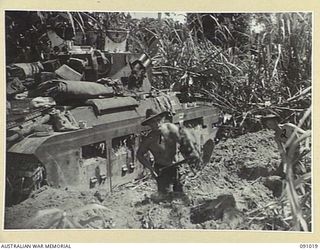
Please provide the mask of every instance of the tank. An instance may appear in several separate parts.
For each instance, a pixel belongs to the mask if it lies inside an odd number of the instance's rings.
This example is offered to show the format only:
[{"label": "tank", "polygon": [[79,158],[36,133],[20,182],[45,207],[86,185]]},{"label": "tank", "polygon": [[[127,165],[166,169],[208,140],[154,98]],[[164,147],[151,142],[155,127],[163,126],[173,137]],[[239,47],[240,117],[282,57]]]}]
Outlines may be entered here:
[{"label": "tank", "polygon": [[[24,80],[33,79],[38,82],[35,87],[30,87],[25,95],[20,90],[18,98],[8,98],[7,103],[6,204],[21,202],[33,191],[44,185],[64,188],[70,186],[85,188],[94,188],[104,186],[110,193],[114,187],[136,179],[143,173],[143,169],[135,157],[140,141],[147,134],[149,127],[140,126],[148,108],[159,110],[167,109],[171,112],[170,122],[198,130],[199,148],[209,139],[214,139],[217,129],[216,125],[219,121],[219,110],[212,106],[210,102],[193,93],[153,89],[150,84],[151,60],[146,54],[133,54],[126,51],[123,38],[116,40],[112,36],[128,37],[126,31],[109,31],[103,52],[92,47],[75,45],[70,41],[64,41],[67,49],[61,52],[53,59],[30,63],[11,64],[7,66],[7,79],[22,74]],[[16,81],[22,78],[16,77]]]}]

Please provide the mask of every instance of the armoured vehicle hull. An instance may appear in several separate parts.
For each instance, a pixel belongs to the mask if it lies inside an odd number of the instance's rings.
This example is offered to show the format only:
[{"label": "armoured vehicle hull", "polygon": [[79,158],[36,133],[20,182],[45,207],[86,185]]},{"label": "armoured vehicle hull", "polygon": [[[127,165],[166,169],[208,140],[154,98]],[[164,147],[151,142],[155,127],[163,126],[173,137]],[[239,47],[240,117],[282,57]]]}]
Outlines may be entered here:
[{"label": "armoured vehicle hull", "polygon": [[[55,187],[77,186],[91,188],[103,185],[111,192],[114,186],[136,179],[143,169],[134,156],[141,139],[149,128],[140,125],[145,116],[146,109],[155,106],[154,97],[139,101],[139,105],[124,107],[120,110],[111,109],[104,114],[98,115],[91,106],[83,106],[74,108],[70,110],[74,118],[85,125],[78,130],[66,132],[54,132],[48,135],[34,133],[16,143],[7,150],[7,179],[11,188],[7,186],[7,195],[29,194],[31,190],[39,187],[45,183]],[[190,108],[185,104],[181,104],[177,97],[173,96],[170,98],[176,103],[175,114],[172,121],[177,124],[186,124],[199,129],[199,146],[209,139],[213,140],[217,129],[215,125],[219,120],[219,111],[210,105],[197,105],[195,101]],[[118,97],[114,101],[119,101],[123,98],[131,105],[135,102],[133,98],[128,102],[128,97]]]}]

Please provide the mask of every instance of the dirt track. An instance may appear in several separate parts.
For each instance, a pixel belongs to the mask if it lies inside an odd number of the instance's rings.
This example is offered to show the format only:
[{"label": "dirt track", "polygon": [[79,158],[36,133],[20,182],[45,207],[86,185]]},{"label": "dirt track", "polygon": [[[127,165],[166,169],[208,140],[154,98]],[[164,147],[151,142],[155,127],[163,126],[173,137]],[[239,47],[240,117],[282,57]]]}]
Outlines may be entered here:
[{"label": "dirt track", "polygon": [[[278,178],[268,178],[279,164],[280,157],[271,131],[263,130],[256,133],[250,133],[234,139],[228,139],[216,145],[211,161],[208,165],[195,175],[185,166],[181,171],[185,171],[184,186],[186,197],[173,196],[170,200],[156,203],[150,199],[150,195],[156,191],[156,184],[153,179],[147,178],[115,188],[113,194],[107,193],[104,189],[78,190],[74,188],[58,189],[46,187],[40,192],[34,193],[32,197],[17,205],[5,209],[5,228],[9,229],[34,228],[47,228],[51,220],[51,214],[42,217],[30,222],[39,210],[57,208],[65,212],[66,218],[76,222],[77,227],[90,228],[148,228],[197,229],[201,228],[210,229],[280,230],[287,230],[288,225],[279,223],[271,208],[267,212],[265,208],[271,202],[276,201],[280,188]],[[108,209],[103,210],[91,207],[84,211],[79,211],[87,204],[99,204],[104,206]],[[274,192],[265,186],[267,178],[269,187],[275,187]],[[63,227],[72,227],[67,222]],[[55,223],[52,227],[58,227]],[[258,214],[264,212],[263,216]]]}]

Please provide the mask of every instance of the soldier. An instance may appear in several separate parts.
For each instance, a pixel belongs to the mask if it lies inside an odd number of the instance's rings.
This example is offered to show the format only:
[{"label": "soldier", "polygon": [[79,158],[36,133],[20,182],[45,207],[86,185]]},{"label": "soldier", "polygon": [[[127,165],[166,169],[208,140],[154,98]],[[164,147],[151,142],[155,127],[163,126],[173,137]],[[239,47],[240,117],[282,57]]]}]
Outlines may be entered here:
[{"label": "soldier", "polygon": [[[166,122],[166,118],[170,114],[168,111],[158,112],[152,109],[147,109],[146,114],[146,119],[141,124],[144,126],[149,125],[151,129],[150,133],[146,137],[140,144],[137,154],[137,158],[144,167],[148,168],[151,172],[153,177],[156,179],[158,188],[158,199],[165,199],[170,191],[171,184],[173,184],[173,192],[183,192],[182,185],[180,181],[180,176],[176,167],[172,166],[176,160],[177,146],[180,143],[180,148],[183,147],[189,160],[199,160],[199,153],[195,148],[191,140],[181,140],[181,131],[175,124]],[[145,157],[148,152],[152,153],[154,160],[154,165]]]},{"label": "soldier", "polygon": [[146,54],[142,54],[139,59],[135,60],[132,64],[130,62],[131,72],[128,78],[128,89],[131,90],[135,91],[139,90],[146,91],[146,92],[150,91],[150,86],[143,86],[144,84],[144,79],[146,78],[147,70],[150,64],[151,64],[151,60]]},{"label": "soldier", "polygon": [[[298,128],[292,124],[290,123],[280,124],[280,117],[276,115],[270,114],[269,115],[263,116],[262,119],[263,124],[269,129],[273,130],[275,132],[274,137],[275,140],[277,144],[281,157],[282,160],[279,167],[276,172],[276,174],[284,178],[285,177],[286,169],[284,169],[284,160],[286,157],[287,152],[288,154],[288,149],[285,145],[294,132],[295,129],[297,129],[297,134],[294,134],[294,139],[298,139],[297,135],[303,131],[302,129]],[[297,157],[300,153],[300,147],[296,147],[296,155]],[[296,169],[293,170],[296,171]]]}]

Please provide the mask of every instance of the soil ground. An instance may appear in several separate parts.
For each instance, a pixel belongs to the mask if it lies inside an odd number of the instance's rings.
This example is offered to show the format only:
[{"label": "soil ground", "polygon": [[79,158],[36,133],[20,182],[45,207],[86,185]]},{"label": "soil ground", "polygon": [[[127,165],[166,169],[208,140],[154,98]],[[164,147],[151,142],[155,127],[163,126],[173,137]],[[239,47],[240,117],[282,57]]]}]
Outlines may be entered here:
[{"label": "soil ground", "polygon": [[273,174],[280,163],[280,157],[275,143],[273,139],[273,132],[268,130],[262,130],[255,133],[249,133],[236,138],[230,138],[216,144],[210,163],[194,174],[187,165],[182,167],[185,195],[172,194],[167,200],[157,201],[149,198],[156,192],[156,182],[149,176],[115,188],[112,193],[107,193],[104,188],[81,190],[70,187],[63,189],[57,189],[50,187],[43,187],[26,200],[19,204],[5,208],[5,228],[10,229],[76,227],[102,229],[106,228],[125,229],[136,228],[209,229],[266,230],[289,230],[289,224],[285,219],[290,207],[281,209],[282,214],[277,214],[276,207],[272,205],[280,198],[282,184],[280,179]]}]

